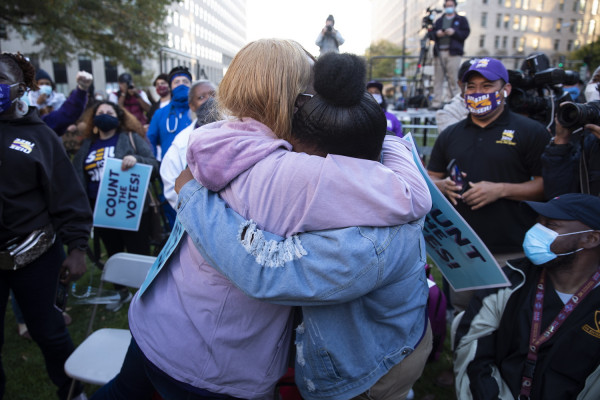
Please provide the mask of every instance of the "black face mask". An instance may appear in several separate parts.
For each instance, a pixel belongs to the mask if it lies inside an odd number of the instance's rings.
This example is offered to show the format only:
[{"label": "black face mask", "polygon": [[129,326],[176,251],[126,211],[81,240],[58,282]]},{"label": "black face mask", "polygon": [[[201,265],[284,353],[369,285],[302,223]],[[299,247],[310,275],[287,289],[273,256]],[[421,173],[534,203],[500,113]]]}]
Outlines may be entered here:
[{"label": "black face mask", "polygon": [[98,127],[101,131],[106,132],[111,131],[109,130],[115,129],[119,126],[119,122],[118,118],[108,114],[95,115],[93,121],[94,125]]}]

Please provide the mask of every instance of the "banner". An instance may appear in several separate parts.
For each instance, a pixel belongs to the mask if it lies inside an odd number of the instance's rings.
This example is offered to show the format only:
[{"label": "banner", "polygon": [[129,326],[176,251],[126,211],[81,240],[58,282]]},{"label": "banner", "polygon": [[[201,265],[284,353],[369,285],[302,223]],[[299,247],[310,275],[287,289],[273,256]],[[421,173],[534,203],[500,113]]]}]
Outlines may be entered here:
[{"label": "banner", "polygon": [[105,164],[94,211],[94,226],[125,230],[138,231],[144,204],[152,170],[152,166],[137,163],[127,171],[121,171],[122,160],[108,157]]},{"label": "banner", "polygon": [[408,134],[404,138],[412,143],[412,151],[414,160],[426,181],[432,197],[432,209],[426,217],[423,232],[429,257],[433,260],[455,291],[460,291],[477,289],[510,286],[509,281],[488,249],[477,235],[432,181],[422,163],[417,151],[412,135]]}]

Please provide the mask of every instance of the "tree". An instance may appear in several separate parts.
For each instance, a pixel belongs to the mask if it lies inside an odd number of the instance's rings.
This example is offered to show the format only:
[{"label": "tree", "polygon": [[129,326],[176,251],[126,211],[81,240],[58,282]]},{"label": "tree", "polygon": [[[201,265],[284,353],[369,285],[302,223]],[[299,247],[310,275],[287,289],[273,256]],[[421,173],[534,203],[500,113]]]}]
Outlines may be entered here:
[{"label": "tree", "polygon": [[396,59],[392,58],[379,59],[371,60],[371,57],[378,56],[401,56],[403,53],[401,47],[387,40],[381,40],[371,44],[369,48],[366,50],[365,57],[372,62],[372,78],[390,78],[400,74],[396,72]]},{"label": "tree", "polygon": [[23,37],[34,38],[34,45],[41,45],[39,56],[43,58],[55,58],[61,61],[72,59],[76,54],[85,53],[109,57],[129,68],[139,68],[139,60],[158,50],[165,41],[164,20],[167,14],[167,8],[174,0],[3,0],[0,4],[0,23],[12,28]]},{"label": "tree", "polygon": [[600,44],[594,41],[593,43],[583,46],[579,49],[574,51],[568,55],[568,59],[573,60],[584,60],[588,67],[591,73],[600,65]]}]

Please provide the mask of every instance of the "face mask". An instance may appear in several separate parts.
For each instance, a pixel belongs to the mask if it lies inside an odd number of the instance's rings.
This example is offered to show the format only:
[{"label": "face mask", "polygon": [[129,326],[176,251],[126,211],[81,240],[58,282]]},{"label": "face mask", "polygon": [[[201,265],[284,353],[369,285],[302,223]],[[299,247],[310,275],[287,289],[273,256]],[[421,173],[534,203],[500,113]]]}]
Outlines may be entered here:
[{"label": "face mask", "polygon": [[49,85],[41,85],[40,84],[39,89],[40,94],[45,94],[46,96],[50,96],[52,92],[52,87]]},{"label": "face mask", "polygon": [[483,116],[488,114],[496,109],[502,102],[499,91],[492,93],[479,93],[465,94],[465,103],[468,110],[471,114],[478,116]]},{"label": "face mask", "polygon": [[580,93],[580,91],[578,87],[574,86],[573,87],[565,88],[564,89],[565,92],[569,93],[573,101],[574,101],[579,97]]},{"label": "face mask", "polygon": [[172,99],[176,102],[181,103],[185,102],[187,104],[188,101],[189,87],[185,85],[181,85],[176,87],[176,88],[172,90]]},{"label": "face mask", "polygon": [[546,227],[539,223],[536,223],[526,234],[523,244],[523,248],[526,256],[533,264],[538,265],[544,264],[560,256],[569,255],[584,249],[582,248],[567,253],[557,254],[553,253],[550,249],[551,245],[557,237],[571,235],[593,231],[594,230],[588,230],[563,234],[560,234]]},{"label": "face mask", "polygon": [[11,85],[5,84],[0,84],[0,113],[3,113],[7,111],[11,108],[13,102],[19,102],[18,98],[13,100],[10,99],[11,95],[10,91],[12,87],[19,85],[19,82]]},{"label": "face mask", "polygon": [[379,104],[381,104],[383,99],[382,100],[382,95],[380,94],[372,94],[372,96],[376,101]]},{"label": "face mask", "polygon": [[119,122],[118,118],[108,114],[95,115],[93,121],[94,125],[98,127],[101,131],[106,132],[110,131],[117,128],[119,126]]},{"label": "face mask", "polygon": [[446,7],[444,10],[445,14],[453,14],[454,12],[454,7]]},{"label": "face mask", "polygon": [[162,98],[163,97],[167,96],[170,92],[170,90],[168,86],[159,86],[156,90],[158,95]]},{"label": "face mask", "polygon": [[600,100],[600,93],[597,89],[597,87],[598,83],[590,83],[586,86],[585,91],[585,97],[587,102]]}]

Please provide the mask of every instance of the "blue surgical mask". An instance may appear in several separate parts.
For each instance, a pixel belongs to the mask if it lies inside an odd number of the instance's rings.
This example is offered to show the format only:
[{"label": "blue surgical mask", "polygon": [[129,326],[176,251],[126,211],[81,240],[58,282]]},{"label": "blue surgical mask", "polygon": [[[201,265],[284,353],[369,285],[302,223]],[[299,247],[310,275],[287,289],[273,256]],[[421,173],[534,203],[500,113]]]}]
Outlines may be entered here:
[{"label": "blue surgical mask", "polygon": [[188,103],[189,87],[185,85],[180,85],[173,89],[172,90],[172,100],[176,102],[177,103]]},{"label": "blue surgical mask", "polygon": [[523,244],[523,248],[526,256],[533,264],[538,265],[544,264],[558,257],[572,254],[582,250],[582,248],[566,253],[556,254],[549,249],[557,237],[571,235],[593,231],[594,230],[588,230],[563,234],[559,234],[539,223],[536,223],[526,234]]},{"label": "blue surgical mask", "polygon": [[445,14],[453,14],[455,9],[453,8],[455,7],[446,7],[444,10]]},{"label": "blue surgical mask", "polygon": [[40,94],[44,94],[49,97],[51,95],[52,91],[52,86],[48,85],[41,85],[40,84],[39,89]]},{"label": "blue surgical mask", "polygon": [[580,91],[578,87],[574,86],[566,88],[568,87],[563,88],[565,92],[569,93],[573,101],[574,101],[579,97],[580,93]]},{"label": "blue surgical mask", "polygon": [[102,114],[94,116],[93,121],[94,125],[99,128],[103,132],[108,132],[115,129],[119,126],[119,121],[117,117],[107,114]]}]

